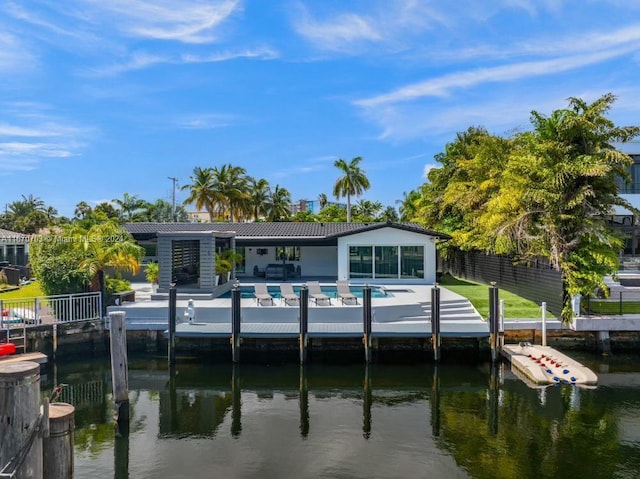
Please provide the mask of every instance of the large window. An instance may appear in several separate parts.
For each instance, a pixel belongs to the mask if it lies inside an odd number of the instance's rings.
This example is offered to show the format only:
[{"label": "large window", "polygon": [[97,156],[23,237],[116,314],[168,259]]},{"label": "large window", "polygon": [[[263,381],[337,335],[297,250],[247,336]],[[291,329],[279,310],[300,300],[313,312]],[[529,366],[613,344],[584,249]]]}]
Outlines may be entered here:
[{"label": "large window", "polygon": [[617,177],[616,181],[618,188],[618,192],[622,194],[636,194],[640,193],[640,155],[633,154],[635,155],[630,155],[633,160],[633,164],[627,167],[627,171],[630,177],[631,181],[628,185],[623,177]]},{"label": "large window", "polygon": [[398,246],[375,246],[375,278],[398,278]]},{"label": "large window", "polygon": [[401,246],[401,278],[413,278],[420,279],[424,278],[424,246]]},{"label": "large window", "polygon": [[301,256],[300,253],[300,247],[296,246],[289,246],[285,247],[276,247],[276,261],[282,261],[284,256],[285,261],[300,261]]},{"label": "large window", "polygon": [[424,246],[417,246],[373,245],[371,246],[349,246],[349,277],[354,279],[375,278],[381,279],[385,278],[394,279],[402,278],[407,279],[424,279]]},{"label": "large window", "polygon": [[371,278],[373,271],[373,258],[372,254],[373,246],[350,246],[349,253],[349,278]]}]

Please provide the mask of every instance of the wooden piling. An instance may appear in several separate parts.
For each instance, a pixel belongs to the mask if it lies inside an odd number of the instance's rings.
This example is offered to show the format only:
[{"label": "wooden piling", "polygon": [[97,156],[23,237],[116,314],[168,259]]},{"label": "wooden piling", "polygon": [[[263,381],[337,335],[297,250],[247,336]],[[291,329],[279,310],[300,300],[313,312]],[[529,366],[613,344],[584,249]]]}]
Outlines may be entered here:
[{"label": "wooden piling", "polygon": [[440,295],[441,291],[437,283],[431,290],[431,319],[432,341],[432,345],[434,357],[434,361],[438,362],[440,359],[441,337],[440,326]]},{"label": "wooden piling", "polygon": [[304,365],[300,365],[299,374],[299,398],[300,420],[300,425],[299,427],[301,436],[305,438],[309,435],[309,397],[308,384],[306,372],[306,368]]},{"label": "wooden piling", "polygon": [[116,418],[119,426],[127,425],[129,420],[128,374],[128,364],[125,311],[109,312],[110,332],[110,344],[113,398],[116,409]]},{"label": "wooden piling", "polygon": [[491,358],[493,362],[498,361],[500,352],[499,343],[499,290],[497,287],[495,282],[492,282],[489,291],[489,322],[490,338]]},{"label": "wooden piling", "polygon": [[495,362],[490,365],[489,389],[488,400],[489,404],[488,422],[488,430],[490,436],[498,436],[499,412],[500,379],[500,371],[499,373],[500,363]]},{"label": "wooden piling", "polygon": [[169,365],[175,364],[175,341],[177,298],[177,291],[174,284],[172,284],[169,291],[168,336],[168,361]]},{"label": "wooden piling", "polygon": [[365,366],[365,373],[363,387],[363,437],[368,440],[371,436],[372,418],[371,414],[373,401],[372,388],[372,384],[369,366]]},{"label": "wooden piling", "polygon": [[231,433],[233,437],[238,437],[242,430],[241,409],[242,405],[242,401],[240,377],[239,365],[234,363],[232,367],[231,390],[232,401],[231,420]]},{"label": "wooden piling", "polygon": [[240,356],[240,348],[241,340],[240,342],[241,322],[241,292],[237,283],[235,284],[232,290],[232,334],[231,338],[232,350],[232,361],[235,363],[239,362]]},{"label": "wooden piling", "polygon": [[363,287],[363,339],[365,351],[365,361],[367,364],[371,362],[372,358],[371,349],[372,319],[371,289],[371,288],[368,284]]},{"label": "wooden piling", "polygon": [[306,364],[307,362],[308,329],[308,308],[309,302],[308,289],[306,285],[303,285],[300,290],[300,295],[299,306],[300,308],[299,323],[300,321],[299,336],[300,364]]},{"label": "wooden piling", "polygon": [[431,413],[432,435],[437,438],[440,434],[441,424],[440,401],[440,384],[439,367],[437,363],[434,367],[432,382],[432,388],[430,400],[431,409]]},{"label": "wooden piling", "polygon": [[10,474],[15,471],[14,479],[41,478],[43,473],[43,463],[42,440],[38,433],[38,419],[40,415],[40,367],[38,363],[25,361],[6,364],[0,364],[0,471]]},{"label": "wooden piling", "polygon": [[51,403],[49,406],[49,435],[43,439],[43,450],[44,472],[43,479],[72,479],[74,476],[74,417],[75,409],[72,405],[65,403]]}]

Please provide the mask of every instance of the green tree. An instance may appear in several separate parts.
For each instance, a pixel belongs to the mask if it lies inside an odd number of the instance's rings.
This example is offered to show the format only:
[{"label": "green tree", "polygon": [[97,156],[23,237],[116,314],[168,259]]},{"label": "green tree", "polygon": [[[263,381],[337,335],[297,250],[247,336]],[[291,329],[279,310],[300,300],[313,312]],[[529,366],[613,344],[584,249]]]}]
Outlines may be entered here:
[{"label": "green tree", "polygon": [[321,193],[320,195],[319,193],[318,200],[320,209],[322,209],[327,206],[328,202],[328,199],[326,194],[325,193]]},{"label": "green tree", "polygon": [[378,221],[389,222],[396,222],[400,221],[397,211],[393,206],[387,206],[378,217],[377,219]]},{"label": "green tree", "polygon": [[74,213],[75,218],[80,219],[85,219],[88,215],[92,213],[92,209],[90,205],[84,201],[82,201],[77,204],[75,208]]},{"label": "green tree", "polygon": [[421,196],[419,191],[415,190],[411,190],[410,192],[403,192],[403,199],[396,202],[400,204],[399,210],[400,214],[400,220],[404,222],[409,222],[413,221],[417,217],[418,211],[418,207]]},{"label": "green tree", "polygon": [[342,206],[335,204],[331,204],[322,209],[316,216],[317,222],[346,222],[347,216],[347,210]]},{"label": "green tree", "polygon": [[243,215],[251,212],[251,195],[249,194],[248,179],[244,168],[229,164],[225,164],[219,168],[215,166],[212,170],[211,196],[214,204],[217,209],[219,214],[224,218],[228,218],[230,222],[234,222],[236,218],[236,214]]},{"label": "green tree", "polygon": [[269,182],[265,179],[256,180],[255,178],[249,178],[248,182],[249,184],[249,192],[251,199],[250,199],[252,210],[252,216],[255,221],[267,215],[270,201]]},{"label": "green tree", "polygon": [[370,187],[370,183],[364,171],[360,168],[359,164],[363,159],[360,157],[355,157],[348,163],[342,159],[335,160],[334,166],[340,170],[343,175],[336,180],[333,191],[334,196],[338,198],[343,197],[347,197],[347,222],[351,222],[351,196],[359,196]]},{"label": "green tree", "polygon": [[209,168],[194,167],[193,173],[190,177],[190,183],[181,187],[181,190],[189,190],[189,196],[184,200],[184,204],[194,204],[198,211],[206,210],[209,215],[210,221],[213,222],[215,217],[213,190],[213,170]]},{"label": "green tree", "polygon": [[274,189],[270,190],[270,198],[268,206],[267,217],[268,221],[288,221],[291,215],[290,204],[291,206],[291,197],[289,191],[285,188],[276,185]]},{"label": "green tree", "polygon": [[365,222],[369,222],[374,221],[378,214],[382,211],[383,207],[382,203],[377,201],[363,200],[359,200],[357,204],[352,207],[353,211],[352,212],[358,221]]},{"label": "green tree", "polygon": [[122,199],[114,199],[113,202],[120,207],[120,216],[122,221],[131,222],[135,220],[135,215],[140,213],[146,206],[146,202],[138,197],[138,195],[131,195],[125,192]]}]

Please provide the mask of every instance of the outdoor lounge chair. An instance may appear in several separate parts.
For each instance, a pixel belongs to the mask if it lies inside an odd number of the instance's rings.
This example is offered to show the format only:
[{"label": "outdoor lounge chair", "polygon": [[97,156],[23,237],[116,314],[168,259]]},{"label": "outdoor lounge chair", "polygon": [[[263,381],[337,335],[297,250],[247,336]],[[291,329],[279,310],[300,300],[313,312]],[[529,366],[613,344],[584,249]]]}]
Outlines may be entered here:
[{"label": "outdoor lounge chair", "polygon": [[342,304],[345,304],[345,301],[354,301],[358,305],[358,301],[356,296],[350,292],[349,286],[347,281],[337,281],[336,285],[337,287],[337,293],[338,297],[342,302]]},{"label": "outdoor lounge chair", "polygon": [[306,283],[308,288],[309,294],[309,299],[313,301],[318,305],[318,301],[328,301],[329,304],[331,304],[331,298],[322,292],[319,282],[315,281],[310,281]]},{"label": "outdoor lounge chair", "polygon": [[295,293],[291,284],[289,283],[282,283],[280,285],[281,297],[283,302],[287,305],[295,304],[299,304],[299,297]]},{"label": "outdoor lounge chair", "polygon": [[263,305],[265,301],[267,301],[274,305],[274,300],[272,295],[268,291],[266,283],[255,283],[254,286],[254,294],[256,298],[257,305]]}]

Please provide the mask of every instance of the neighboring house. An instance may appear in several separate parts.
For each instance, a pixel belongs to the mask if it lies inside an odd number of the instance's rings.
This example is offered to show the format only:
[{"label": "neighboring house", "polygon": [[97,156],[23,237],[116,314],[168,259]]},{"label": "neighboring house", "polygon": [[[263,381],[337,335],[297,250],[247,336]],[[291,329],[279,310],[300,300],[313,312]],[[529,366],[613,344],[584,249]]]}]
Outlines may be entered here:
[{"label": "neighboring house", "polygon": [[[609,219],[612,228],[620,233],[624,238],[624,244],[622,255],[634,257],[640,256],[640,223],[639,218],[629,211],[623,208],[615,206]],[[622,178],[618,178],[617,184],[620,197],[626,200],[634,207],[640,210],[640,153],[628,153],[633,160],[633,164],[627,168],[631,181],[628,185]]]},{"label": "neighboring house", "polygon": [[436,241],[450,239],[447,235],[425,229],[415,224],[387,223],[328,223],[286,222],[274,223],[260,222],[255,223],[129,223],[124,226],[147,252],[148,260],[157,260],[160,266],[159,290],[168,289],[171,282],[190,290],[211,290],[216,286],[215,253],[231,248],[242,256],[242,264],[236,267],[235,277],[249,279],[255,276],[270,279],[288,280],[301,277],[331,280],[342,279],[354,282],[389,283],[397,282],[427,284],[435,283],[436,272]]},{"label": "neighboring house", "polygon": [[8,230],[0,229],[0,262],[7,262],[13,265],[25,266],[28,262],[28,254],[29,236],[25,234],[14,232]]}]

